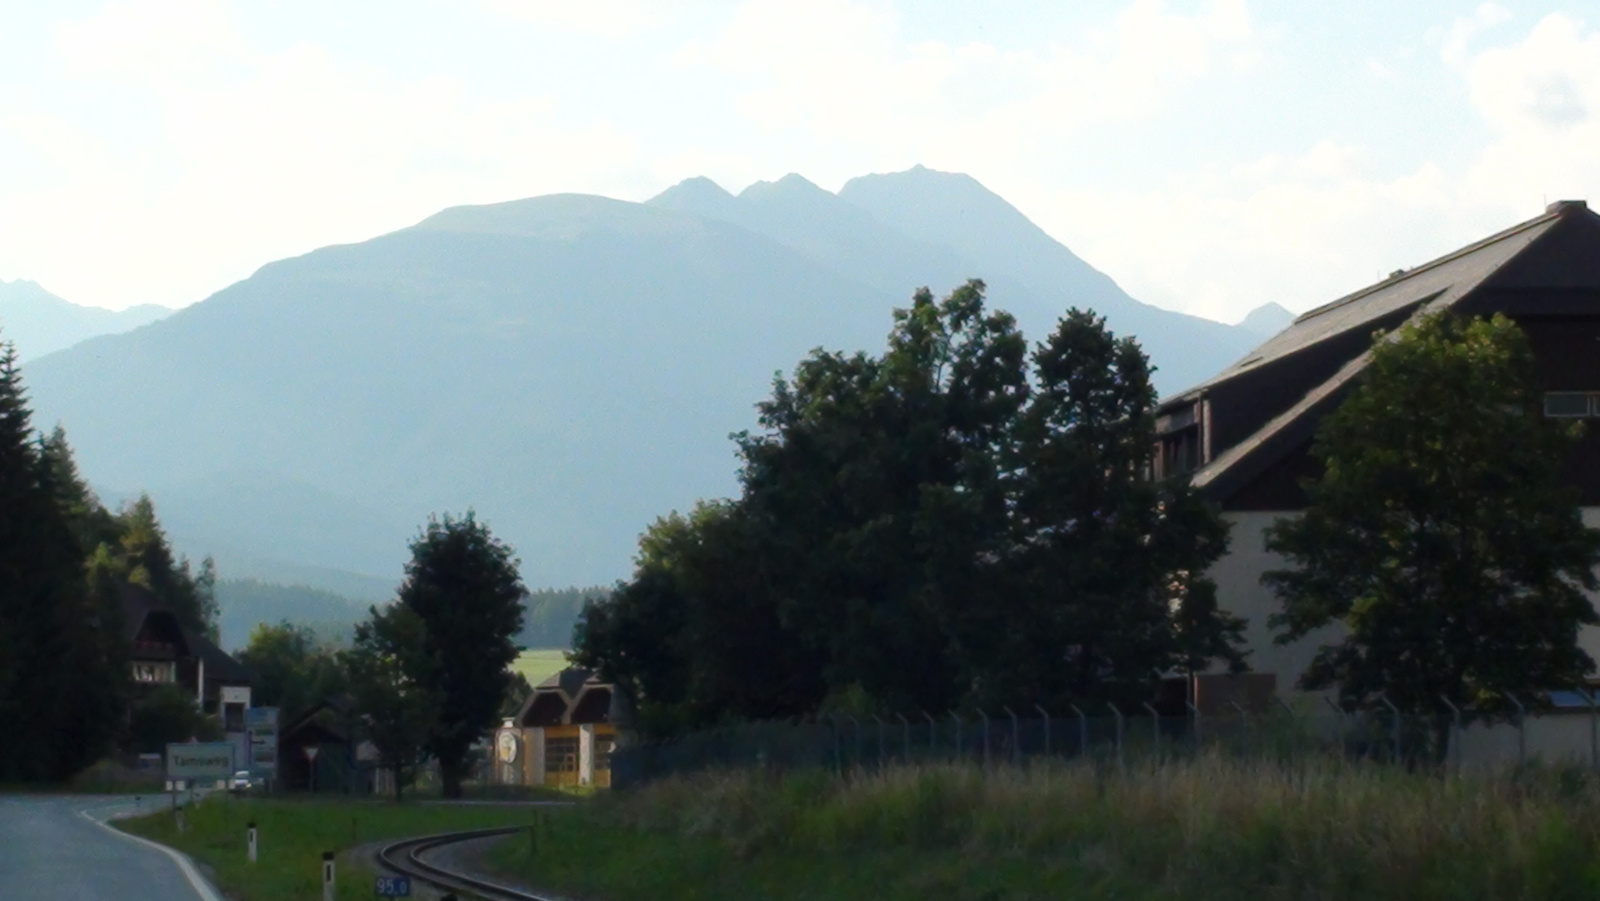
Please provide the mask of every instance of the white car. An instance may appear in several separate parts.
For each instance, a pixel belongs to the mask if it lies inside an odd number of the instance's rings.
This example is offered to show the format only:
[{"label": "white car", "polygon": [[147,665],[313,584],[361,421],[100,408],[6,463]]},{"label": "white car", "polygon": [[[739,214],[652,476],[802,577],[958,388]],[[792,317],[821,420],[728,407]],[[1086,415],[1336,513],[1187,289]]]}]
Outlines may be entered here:
[{"label": "white car", "polygon": [[247,770],[240,770],[235,773],[229,782],[229,790],[236,792],[242,792],[262,788],[262,781],[259,777],[255,777]]}]

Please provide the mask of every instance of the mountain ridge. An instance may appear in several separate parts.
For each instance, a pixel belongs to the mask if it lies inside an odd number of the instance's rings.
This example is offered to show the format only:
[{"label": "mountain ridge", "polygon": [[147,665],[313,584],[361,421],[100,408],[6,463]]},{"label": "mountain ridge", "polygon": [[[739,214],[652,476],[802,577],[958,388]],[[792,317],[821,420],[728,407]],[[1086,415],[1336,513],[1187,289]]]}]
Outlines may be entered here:
[{"label": "mountain ridge", "polygon": [[33,280],[19,279],[12,281],[0,280],[0,340],[14,343],[20,360],[37,358],[101,335],[126,332],[158,320],[172,313],[172,309],[154,304],[143,304],[116,311],[72,303],[50,292]]},{"label": "mountain ridge", "polygon": [[[473,510],[522,553],[529,585],[602,585],[626,574],[638,534],[656,517],[734,491],[738,462],[728,434],[756,426],[754,406],[811,348],[877,352],[892,324],[891,311],[924,284],[943,295],[969,277],[985,278],[993,306],[1013,311],[1030,339],[1041,340],[1070,303],[1101,309],[1119,334],[1139,334],[1171,391],[1190,370],[1209,377],[1255,338],[1237,329],[1140,304],[1047,235],[976,236],[971,223],[921,223],[919,238],[884,220],[916,219],[930,208],[964,209],[975,222],[1032,222],[972,179],[924,170],[922,191],[956,190],[957,197],[921,201],[923,213],[894,206],[909,182],[851,181],[870,209],[795,176],[730,194],[706,179],[684,181],[642,204],[570,193],[446,209],[395,232],[264,264],[253,275],[148,327],[40,357],[24,370],[41,424],[62,421],[93,484],[151,491],[182,550],[195,558],[217,549],[268,581],[272,562],[321,572],[400,573],[410,540],[431,514]],[[1001,266],[1020,243],[1049,258],[1023,262],[1026,278]],[[1139,333],[1141,321],[1173,334]]]}]

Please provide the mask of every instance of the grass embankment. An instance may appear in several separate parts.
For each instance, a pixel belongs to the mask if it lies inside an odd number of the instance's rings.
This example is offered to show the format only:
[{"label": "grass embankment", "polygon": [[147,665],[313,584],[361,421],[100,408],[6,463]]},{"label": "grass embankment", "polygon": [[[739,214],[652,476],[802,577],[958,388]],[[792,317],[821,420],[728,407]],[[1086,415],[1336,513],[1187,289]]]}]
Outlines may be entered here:
[{"label": "grass embankment", "polygon": [[531,686],[536,686],[545,679],[564,669],[569,665],[566,659],[567,651],[562,649],[530,649],[521,652],[516,660],[510,665],[513,672],[521,673]]},{"label": "grass embankment", "polygon": [[844,779],[823,773],[776,776],[742,773],[672,779],[550,815],[536,854],[521,837],[497,849],[498,864],[534,884],[615,901],[657,901],[662,898],[740,901],[991,899],[1501,899],[1593,898],[1600,889],[1600,785],[1576,773],[1532,773],[1495,779],[1454,779],[1318,760],[1287,765],[1208,758],[1197,761],[1133,766],[1124,771],[1080,765],[1026,771],[947,766],[902,768]]},{"label": "grass embankment", "polygon": [[[216,885],[236,901],[299,901],[320,897],[322,852],[344,850],[367,843],[458,830],[530,824],[534,809],[508,806],[458,806],[377,801],[318,801],[241,799],[214,796],[184,810],[188,829],[179,835],[170,809],[146,817],[117,821],[118,827],[180,850],[214,869]],[[341,862],[336,879],[339,899],[372,899],[373,871]],[[251,865],[246,859],[246,825],[253,820],[258,828],[258,862]]]}]

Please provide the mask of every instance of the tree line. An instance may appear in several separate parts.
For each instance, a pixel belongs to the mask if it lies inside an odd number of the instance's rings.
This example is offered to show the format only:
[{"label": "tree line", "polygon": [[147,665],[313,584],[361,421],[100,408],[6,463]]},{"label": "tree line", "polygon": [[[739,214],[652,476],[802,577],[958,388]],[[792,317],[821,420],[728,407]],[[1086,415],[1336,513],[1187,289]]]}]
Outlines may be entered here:
[{"label": "tree line", "polygon": [[65,433],[59,426],[47,434],[36,431],[13,345],[0,340],[0,735],[0,783],[66,779],[113,749],[143,750],[152,733],[201,727],[193,716],[173,724],[171,693],[135,694],[118,589],[134,583],[151,592],[193,634],[216,636],[215,569],[209,557],[197,569],[174,553],[147,495],[115,511],[109,510],[81,478]]},{"label": "tree line", "polygon": [[733,719],[776,718],[831,709],[886,712],[1095,700],[1133,703],[1146,699],[1162,673],[1244,667],[1239,621],[1217,607],[1214,585],[1202,574],[1226,549],[1226,532],[1217,512],[1183,481],[1150,478],[1156,438],[1150,364],[1134,339],[1114,336],[1093,312],[1070,310],[1047,339],[1031,348],[1008,313],[987,308],[983,283],[972,280],[940,301],[924,288],[895,317],[883,353],[813,352],[758,405],[760,431],[737,434],[740,494],[657,520],[641,539],[634,575],[606,598],[587,604],[575,636],[575,661],[601,670],[632,696],[645,731],[671,732]]},{"label": "tree line", "polygon": [[[1094,313],[1071,309],[1044,341],[1030,347],[1007,314],[986,308],[983,283],[973,280],[940,301],[924,288],[895,316],[885,349],[877,355],[814,351],[757,406],[760,431],[738,433],[739,494],[658,519],[642,536],[632,577],[586,606],[574,637],[575,661],[605,673],[633,700],[643,732],[660,735],[732,721],[841,711],[859,714],[1146,701],[1163,675],[1244,671],[1243,621],[1221,608],[1207,570],[1228,549],[1227,523],[1182,477],[1154,478],[1155,405],[1148,360],[1133,339],[1113,336]],[[1328,625],[1343,626],[1342,637],[1322,647],[1299,687],[1336,690],[1349,709],[1371,708],[1383,697],[1435,712],[1442,698],[1486,719],[1505,715],[1514,692],[1539,707],[1545,690],[1581,685],[1595,665],[1576,643],[1580,627],[1598,622],[1586,592],[1595,592],[1600,533],[1585,528],[1565,476],[1577,430],[1543,418],[1532,352],[1514,322],[1437,314],[1374,338],[1372,362],[1345,404],[1323,421],[1311,452],[1323,474],[1306,482],[1310,508],[1277,523],[1267,546],[1287,564],[1263,577],[1282,603],[1270,622],[1280,642],[1297,641]]]}]

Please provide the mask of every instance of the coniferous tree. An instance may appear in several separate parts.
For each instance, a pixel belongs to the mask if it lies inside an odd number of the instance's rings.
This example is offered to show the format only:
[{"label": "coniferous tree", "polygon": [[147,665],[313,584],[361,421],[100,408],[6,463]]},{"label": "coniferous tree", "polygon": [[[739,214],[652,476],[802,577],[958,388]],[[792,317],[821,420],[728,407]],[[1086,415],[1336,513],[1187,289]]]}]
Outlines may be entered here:
[{"label": "coniferous tree", "polygon": [[215,569],[210,557],[203,560],[198,575],[193,571],[188,560],[175,554],[156,513],[154,503],[145,493],[116,514],[117,544],[114,551],[126,580],[150,590],[162,604],[171,611],[184,628],[215,640],[217,633],[217,606],[215,596]]},{"label": "coniferous tree", "polygon": [[1346,637],[1321,647],[1299,683],[1305,689],[1336,688],[1347,705],[1370,706],[1380,693],[1403,710],[1436,714],[1434,753],[1443,755],[1448,726],[1440,699],[1485,717],[1507,714],[1514,695],[1527,705],[1540,704],[1545,690],[1579,686],[1595,665],[1578,644],[1579,627],[1600,622],[1585,592],[1599,589],[1600,532],[1586,528],[1563,474],[1574,437],[1572,428],[1544,419],[1531,351],[1519,328],[1504,316],[1470,321],[1442,312],[1405,326],[1399,334],[1376,342],[1360,386],[1320,427],[1312,451],[1325,473],[1307,486],[1310,504],[1301,517],[1281,520],[1268,532],[1267,549],[1283,554],[1293,567],[1263,576],[1283,601],[1283,611],[1272,618],[1281,642],[1296,641],[1329,624],[1342,624]]},{"label": "coniferous tree", "polygon": [[496,725],[499,706],[512,678],[508,669],[519,653],[512,639],[522,628],[523,603],[528,593],[521,580],[513,549],[496,539],[470,510],[464,518],[431,519],[421,536],[412,543],[412,556],[398,594],[400,603],[416,614],[424,624],[427,651],[435,662],[444,704],[428,739],[428,749],[439,762],[446,797],[460,797],[470,746]]},{"label": "coniferous tree", "polygon": [[109,617],[92,601],[84,577],[84,552],[61,499],[67,491],[47,450],[48,442],[35,438],[14,351],[9,344],[0,344],[0,632],[5,632],[9,660],[0,674],[6,692],[0,703],[6,718],[0,725],[0,781],[62,779],[90,763],[108,748],[120,719],[121,685],[127,671],[117,669],[113,646],[121,639]]}]

